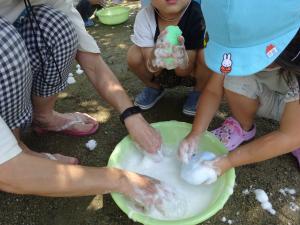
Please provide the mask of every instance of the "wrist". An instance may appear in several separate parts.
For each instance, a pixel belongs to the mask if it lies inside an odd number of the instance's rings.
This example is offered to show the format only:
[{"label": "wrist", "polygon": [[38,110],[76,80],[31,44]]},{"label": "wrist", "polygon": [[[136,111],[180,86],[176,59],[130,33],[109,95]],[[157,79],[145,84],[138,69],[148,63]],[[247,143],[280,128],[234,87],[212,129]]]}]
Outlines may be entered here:
[{"label": "wrist", "polygon": [[218,158],[214,164],[214,168],[215,167],[219,170],[220,176],[222,175],[228,170],[232,168],[233,168],[231,161],[230,161],[228,156],[226,154],[225,156],[221,156],[219,159]]},{"label": "wrist", "polygon": [[[125,176],[125,171],[121,170],[122,169],[112,168],[107,167],[102,169],[106,172],[102,174],[101,173],[102,179],[104,176],[107,180],[107,184],[106,182],[107,188],[104,193],[113,192],[123,193],[124,185],[125,182],[124,182],[126,175]],[[100,179],[101,185],[103,185],[103,180]]]},{"label": "wrist", "polygon": [[127,124],[126,123],[130,117],[134,117],[136,115],[141,115],[142,110],[137,106],[131,106],[133,107],[129,107],[123,111],[120,115],[120,120],[123,124]]},{"label": "wrist", "polygon": [[128,117],[124,120],[124,124],[127,129],[132,128],[133,128],[140,123],[141,120],[145,120],[144,119],[141,113],[137,114],[135,114],[129,117]]},{"label": "wrist", "polygon": [[197,132],[192,130],[188,135],[187,138],[190,139],[195,139],[199,140],[203,133],[204,132]]}]

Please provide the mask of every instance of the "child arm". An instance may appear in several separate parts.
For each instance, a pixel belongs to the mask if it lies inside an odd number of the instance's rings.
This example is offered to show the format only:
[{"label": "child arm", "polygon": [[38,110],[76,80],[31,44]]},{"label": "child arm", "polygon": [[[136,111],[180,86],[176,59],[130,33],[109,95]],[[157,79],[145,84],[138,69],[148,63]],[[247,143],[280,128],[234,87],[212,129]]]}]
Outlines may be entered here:
[{"label": "child arm", "polygon": [[248,144],[244,145],[229,153],[228,156],[223,158],[216,163],[216,166],[221,169],[222,173],[231,168],[239,166],[258,162],[273,158],[277,156],[285,154],[294,150],[300,146],[300,134],[299,130],[300,124],[300,105],[298,101],[287,103],[281,120],[279,129],[263,136],[253,141]]},{"label": "child arm", "polygon": [[199,103],[198,103],[196,115],[194,120],[192,129],[191,134],[195,135],[199,135],[207,130],[207,129],[217,110],[219,106],[223,96],[223,86],[224,76],[219,74],[214,73],[209,80],[202,94],[199,99]]},{"label": "child arm", "polygon": [[183,140],[180,144],[178,153],[180,160],[184,162],[188,162],[192,155],[196,152],[201,134],[206,131],[208,127],[218,108],[223,96],[223,84],[224,76],[214,73],[208,82],[202,94],[199,99],[196,115],[193,124],[192,130]]}]

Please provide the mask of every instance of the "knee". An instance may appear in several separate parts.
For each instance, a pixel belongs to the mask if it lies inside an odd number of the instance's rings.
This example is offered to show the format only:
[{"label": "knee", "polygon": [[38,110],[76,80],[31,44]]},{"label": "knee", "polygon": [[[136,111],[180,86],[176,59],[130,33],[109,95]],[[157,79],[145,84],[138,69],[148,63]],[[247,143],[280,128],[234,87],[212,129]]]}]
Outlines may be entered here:
[{"label": "knee", "polygon": [[41,27],[43,29],[44,35],[48,43],[52,44],[57,50],[57,47],[60,51],[64,51],[73,52],[77,50],[78,46],[78,38],[77,33],[73,24],[66,15],[61,12],[50,7],[45,5],[35,8],[36,12],[35,12]]},{"label": "knee", "polygon": [[144,60],[141,50],[138,46],[134,45],[132,45],[129,49],[127,53],[127,60],[128,66],[130,69],[135,68],[139,65],[145,63]]}]

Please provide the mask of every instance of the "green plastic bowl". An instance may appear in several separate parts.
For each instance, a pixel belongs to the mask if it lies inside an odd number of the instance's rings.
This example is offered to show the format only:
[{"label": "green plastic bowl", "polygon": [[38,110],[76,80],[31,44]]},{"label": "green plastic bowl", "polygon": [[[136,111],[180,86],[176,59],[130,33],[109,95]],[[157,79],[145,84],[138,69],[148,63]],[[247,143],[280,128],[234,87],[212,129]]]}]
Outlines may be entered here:
[{"label": "green plastic bowl", "polygon": [[[234,169],[231,169],[218,179],[217,184],[217,188],[215,189],[214,198],[206,209],[195,216],[179,220],[160,220],[152,218],[140,212],[132,211],[129,207],[129,202],[123,195],[116,193],[112,193],[112,197],[120,209],[126,214],[130,213],[129,217],[135,221],[139,222],[146,225],[193,225],[198,224],[208,219],[217,213],[221,209],[222,209],[232,193],[235,181],[235,173]],[[171,145],[178,145],[183,138],[190,132],[192,125],[188,123],[173,121],[168,121],[164,122],[158,122],[151,125],[161,133],[164,143]],[[109,159],[108,166],[121,168],[121,163],[123,159],[124,152],[135,151],[134,144],[128,135],[116,146]],[[202,149],[210,150],[217,154],[223,154],[227,152],[225,147],[213,134],[206,132],[200,141]]]},{"label": "green plastic bowl", "polygon": [[110,7],[102,9],[96,12],[96,15],[101,23],[108,25],[115,25],[123,23],[127,21],[129,17],[129,13],[130,9],[128,7],[118,6],[113,6],[115,7]]}]

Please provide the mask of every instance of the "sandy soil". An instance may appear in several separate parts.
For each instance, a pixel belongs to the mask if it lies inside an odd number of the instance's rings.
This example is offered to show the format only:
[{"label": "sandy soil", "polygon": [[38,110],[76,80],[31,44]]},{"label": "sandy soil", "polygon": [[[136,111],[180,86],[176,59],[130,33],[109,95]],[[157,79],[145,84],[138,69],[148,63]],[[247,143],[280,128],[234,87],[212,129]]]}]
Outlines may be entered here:
[{"label": "sandy soil", "polygon": [[[294,212],[289,209],[290,198],[283,197],[277,190],[286,187],[295,188],[297,193],[295,202],[300,206],[300,173],[295,159],[289,154],[272,160],[236,169],[237,178],[234,193],[225,206],[221,211],[203,224],[224,224],[220,221],[223,216],[234,221],[233,224],[246,225],[300,225],[300,211]],[[25,134],[25,141],[32,149],[45,152],[60,152],[78,157],[83,165],[98,166],[105,166],[114,146],[128,133],[119,121],[118,114],[101,99],[90,85],[85,76],[77,77],[77,83],[68,87],[60,97],[57,106],[57,110],[65,112],[78,111],[87,112],[98,117],[101,122],[101,130],[93,136],[84,138],[75,138],[58,135],[51,135],[39,137],[32,133]],[[0,225],[125,225],[134,224],[115,204],[109,195],[104,197],[104,208],[99,210],[99,202],[96,196],[75,198],[50,198],[27,196],[20,196],[12,194],[0,193]],[[104,59],[114,71],[128,92],[130,96],[134,96],[141,90],[142,85],[127,68],[126,61],[126,52],[130,42],[129,37],[132,32],[132,25],[138,4],[134,2],[129,4],[132,8],[132,13],[129,20],[124,24],[112,27],[99,24],[88,30],[101,44]],[[192,122],[192,118],[184,116],[181,112],[184,99],[188,89],[182,88],[177,88],[169,91],[165,97],[152,109],[144,113],[145,118],[150,122],[173,120]],[[258,202],[256,202],[254,194],[243,195],[242,191],[251,187],[256,188],[261,188],[267,191],[274,208],[278,211],[274,217],[262,210]],[[277,128],[278,124],[270,120],[257,119],[258,137]],[[221,123],[223,118],[229,114],[228,106],[224,102],[217,116],[213,121],[210,128],[215,128]],[[98,143],[96,150],[92,152],[87,151],[83,145],[90,139],[95,139]]]}]

